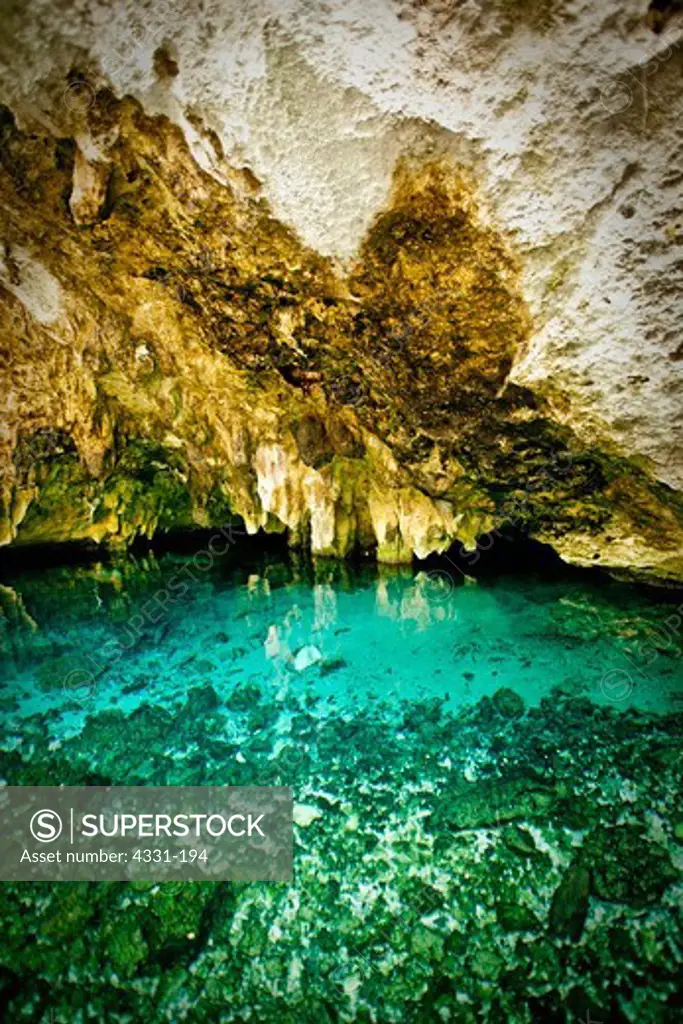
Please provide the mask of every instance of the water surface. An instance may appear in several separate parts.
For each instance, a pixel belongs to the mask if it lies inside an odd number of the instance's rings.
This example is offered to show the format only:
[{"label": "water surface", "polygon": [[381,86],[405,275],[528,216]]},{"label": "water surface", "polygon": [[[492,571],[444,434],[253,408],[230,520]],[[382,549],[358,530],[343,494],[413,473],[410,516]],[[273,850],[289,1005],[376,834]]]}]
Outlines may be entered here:
[{"label": "water surface", "polygon": [[2,886],[4,1010],[25,1020],[489,1021],[576,1020],[677,1020],[683,825],[681,806],[682,595],[651,592],[575,573],[467,579],[449,563],[400,570],[293,559],[234,546],[224,557],[152,551],[116,562],[8,568],[3,577],[2,775],[9,784],[291,784],[298,811],[293,884]]}]

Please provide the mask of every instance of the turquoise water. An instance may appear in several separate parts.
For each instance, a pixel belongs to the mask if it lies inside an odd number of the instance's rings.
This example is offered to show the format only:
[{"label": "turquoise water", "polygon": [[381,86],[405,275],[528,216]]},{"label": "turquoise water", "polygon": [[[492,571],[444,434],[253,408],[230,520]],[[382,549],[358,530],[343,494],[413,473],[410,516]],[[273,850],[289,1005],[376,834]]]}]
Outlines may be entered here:
[{"label": "turquoise water", "polygon": [[54,1020],[526,1021],[575,1019],[661,1021],[677,1019],[683,822],[680,811],[683,678],[683,595],[650,592],[580,574],[466,578],[450,564],[399,570],[292,559],[236,546],[223,558],[166,552],[111,562],[6,569],[3,579],[1,774],[9,784],[291,784],[299,811],[292,885],[137,885],[2,886],[4,927],[0,1004],[17,1019]]},{"label": "turquoise water", "polygon": [[597,703],[630,706],[661,712],[679,709],[683,695],[683,596],[643,595],[624,585],[521,577],[475,580],[447,567],[419,571],[319,563],[316,567],[274,561],[239,570],[230,564],[203,573],[189,557],[168,554],[158,559],[152,555],[119,565],[94,565],[29,572],[14,580],[26,610],[40,628],[6,637],[7,697],[17,702],[19,713],[58,712],[66,732],[87,712],[115,707],[129,711],[144,701],[171,706],[194,685],[210,683],[224,697],[238,684],[254,684],[271,696],[309,691],[319,697],[356,705],[378,698],[391,702],[443,696],[454,709],[511,686],[532,706],[558,686],[569,695],[585,695]]}]

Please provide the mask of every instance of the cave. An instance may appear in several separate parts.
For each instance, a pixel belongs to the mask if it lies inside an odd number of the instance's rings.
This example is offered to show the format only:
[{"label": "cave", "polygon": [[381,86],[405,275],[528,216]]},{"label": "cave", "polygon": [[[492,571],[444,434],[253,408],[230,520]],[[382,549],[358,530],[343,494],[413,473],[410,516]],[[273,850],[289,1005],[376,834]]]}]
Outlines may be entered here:
[{"label": "cave", "polygon": [[[683,867],[683,436],[680,322],[683,305],[682,3],[665,0],[536,3],[531,0],[140,0],[0,1],[0,907],[0,1014],[37,1022],[219,1022],[532,1024],[536,1021],[671,1024],[680,1017]],[[261,822],[258,828],[173,830],[163,822]],[[93,820],[141,824],[93,835]]]}]

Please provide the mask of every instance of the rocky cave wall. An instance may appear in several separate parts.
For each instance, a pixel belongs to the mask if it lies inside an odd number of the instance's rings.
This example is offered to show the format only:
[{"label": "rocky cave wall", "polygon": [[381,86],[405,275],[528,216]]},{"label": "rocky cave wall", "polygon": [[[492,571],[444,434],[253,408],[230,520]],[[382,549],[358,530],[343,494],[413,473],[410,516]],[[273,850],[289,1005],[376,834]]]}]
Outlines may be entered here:
[{"label": "rocky cave wall", "polygon": [[0,155],[0,352],[5,402],[0,448],[2,542],[15,545],[87,539],[118,547],[159,530],[243,521],[249,530],[287,530],[291,542],[328,556],[373,549],[382,561],[409,561],[513,523],[573,561],[662,582],[683,579],[680,340],[683,149],[683,23],[675,5],[477,2],[300,4],[296,3],[51,3],[2,4]]}]

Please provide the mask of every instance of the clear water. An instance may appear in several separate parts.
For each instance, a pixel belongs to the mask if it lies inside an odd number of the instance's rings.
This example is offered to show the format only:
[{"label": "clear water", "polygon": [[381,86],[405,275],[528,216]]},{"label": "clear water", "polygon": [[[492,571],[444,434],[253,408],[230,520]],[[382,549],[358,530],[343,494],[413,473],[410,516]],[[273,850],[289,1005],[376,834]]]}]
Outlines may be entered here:
[{"label": "clear water", "polygon": [[171,706],[194,685],[210,683],[225,698],[237,684],[253,683],[272,696],[309,691],[320,697],[357,705],[377,698],[397,707],[401,700],[445,697],[453,710],[509,686],[532,707],[557,688],[602,704],[633,706],[662,713],[680,708],[683,695],[683,597],[642,593],[618,583],[591,584],[573,577],[557,580],[516,576],[484,580],[465,579],[450,567],[419,571],[319,563],[316,567],[275,560],[240,569],[231,562],[202,572],[189,557],[167,554],[158,559],[151,555],[126,563],[35,570],[8,578],[40,630],[8,633],[4,647],[6,673],[5,698],[17,703],[17,713],[52,712],[55,731],[76,729],[83,714],[114,707],[129,711],[144,701]]},{"label": "clear water", "polygon": [[[296,874],[292,886],[244,886],[219,894],[207,918],[207,886],[187,885],[161,912],[147,888],[124,898],[118,886],[72,886],[68,911],[61,892],[4,886],[6,1006],[18,1019],[53,1020],[570,1020],[589,1012],[598,1020],[673,1021],[676,1013],[681,884],[666,872],[681,870],[680,729],[683,695],[683,595],[659,594],[579,576],[466,579],[445,564],[425,571],[306,562],[234,551],[218,561],[171,553],[109,563],[6,570],[2,581],[2,773],[8,783],[210,784],[273,781],[294,786],[295,801],[317,811],[313,822],[297,829]],[[605,830],[615,829],[612,881],[594,884],[581,937],[572,937],[557,922],[553,896],[578,856],[602,858]],[[551,809],[527,814],[514,793],[521,786],[554,787]],[[536,924],[512,928],[501,907],[526,905]],[[416,909],[413,890],[419,879],[437,904]],[[628,888],[653,875],[645,898]]]}]

